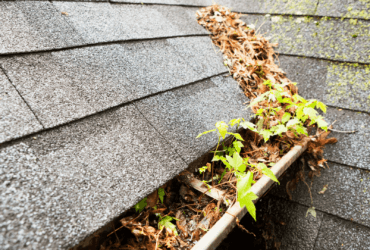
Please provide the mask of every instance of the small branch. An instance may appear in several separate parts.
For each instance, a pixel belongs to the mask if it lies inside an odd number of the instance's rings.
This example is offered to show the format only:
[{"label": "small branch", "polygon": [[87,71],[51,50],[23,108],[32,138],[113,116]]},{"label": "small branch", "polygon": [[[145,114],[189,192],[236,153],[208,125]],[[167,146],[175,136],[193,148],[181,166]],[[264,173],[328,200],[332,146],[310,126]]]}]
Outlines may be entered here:
[{"label": "small branch", "polygon": [[158,246],[158,243],[159,237],[163,229],[163,227],[158,234],[156,238],[156,241],[155,250],[157,250]]},{"label": "small branch", "polygon": [[358,132],[356,130],[350,131],[342,131],[328,128],[328,130],[333,131],[331,132],[344,133],[348,133],[349,134]]}]

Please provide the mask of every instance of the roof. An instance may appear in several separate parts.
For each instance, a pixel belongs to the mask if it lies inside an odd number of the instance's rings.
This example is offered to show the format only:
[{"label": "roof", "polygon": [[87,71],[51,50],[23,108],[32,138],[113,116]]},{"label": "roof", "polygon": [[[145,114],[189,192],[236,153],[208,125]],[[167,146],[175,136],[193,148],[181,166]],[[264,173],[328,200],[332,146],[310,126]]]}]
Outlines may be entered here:
[{"label": "roof", "polygon": [[[216,142],[210,135],[196,141],[196,134],[212,128],[217,121],[249,116],[243,105],[245,98],[234,80],[223,76],[229,73],[223,65],[221,54],[216,54],[206,31],[195,21],[195,13],[199,6],[212,4],[212,1],[183,0],[117,1],[110,2],[16,1],[0,1],[1,22],[0,29],[0,125],[0,149],[1,183],[0,223],[2,227],[0,243],[6,249],[63,249],[71,247],[111,221],[151,192],[175,176],[208,151]],[[286,178],[263,202],[261,207],[279,219],[286,213],[286,227],[281,227],[279,238],[284,244],[303,249],[338,249],[343,244],[348,249],[366,248],[370,230],[370,187],[369,128],[369,67],[370,61],[368,8],[365,2],[348,3],[344,1],[274,1],[241,1],[226,0],[217,2],[250,15],[243,18],[248,23],[265,24],[260,28],[279,43],[280,61],[289,78],[299,83],[300,94],[308,98],[317,98],[329,104],[327,117],[330,122],[337,120],[335,128],[341,130],[359,130],[356,134],[333,133],[340,141],[325,151],[330,165],[313,184],[314,203],[318,215],[316,219],[304,217],[311,200],[304,186],[298,186],[290,202],[285,191]],[[316,193],[329,183],[329,188],[323,196]]]},{"label": "roof", "polygon": [[6,249],[65,249],[73,246],[111,221],[151,192],[181,172],[217,143],[209,136],[202,140],[194,139],[199,133],[211,129],[218,120],[227,121],[246,113],[242,110],[245,96],[232,79],[223,77],[228,73],[222,62],[222,56],[215,53],[210,40],[195,19],[196,8],[173,6],[118,4],[95,2],[13,2],[0,2],[1,18],[0,36],[1,128],[0,133],[1,197],[0,222],[2,226],[0,244]]}]

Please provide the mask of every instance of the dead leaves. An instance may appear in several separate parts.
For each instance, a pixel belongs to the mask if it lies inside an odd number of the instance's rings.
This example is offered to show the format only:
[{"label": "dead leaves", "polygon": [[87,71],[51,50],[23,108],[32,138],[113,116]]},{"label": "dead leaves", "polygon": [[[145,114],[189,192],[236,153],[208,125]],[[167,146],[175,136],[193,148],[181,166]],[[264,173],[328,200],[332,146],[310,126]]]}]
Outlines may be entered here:
[{"label": "dead leaves", "polygon": [[275,63],[275,54],[273,48],[276,44],[271,44],[267,39],[260,35],[256,34],[254,28],[250,26],[249,27],[240,19],[241,15],[236,13],[231,12],[224,6],[214,5],[209,7],[203,8],[197,12],[198,23],[211,32],[211,37],[214,44],[220,48],[226,59],[226,65],[228,66],[233,77],[243,89],[248,89],[245,93],[248,97],[253,98],[262,93],[263,93],[263,82],[266,80],[271,80],[271,82],[283,82],[290,83],[289,79],[286,78],[285,74]]}]

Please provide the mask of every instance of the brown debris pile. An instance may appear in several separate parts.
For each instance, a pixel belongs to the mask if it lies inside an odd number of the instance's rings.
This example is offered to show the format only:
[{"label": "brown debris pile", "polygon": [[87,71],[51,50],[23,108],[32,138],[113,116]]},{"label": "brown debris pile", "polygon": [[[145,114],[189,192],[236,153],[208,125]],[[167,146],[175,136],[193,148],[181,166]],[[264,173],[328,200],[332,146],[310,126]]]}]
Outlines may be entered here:
[{"label": "brown debris pile", "polygon": [[[264,119],[256,118],[253,122],[258,125],[258,121],[264,121],[259,126],[268,129],[278,124],[282,119],[284,113],[289,112],[293,117],[297,107],[289,108],[287,103],[269,99],[254,102],[252,101],[271,90],[277,90],[286,99],[293,101],[293,96],[298,93],[298,88],[287,78],[285,74],[275,63],[277,57],[272,49],[278,44],[272,44],[262,36],[257,34],[255,30],[247,26],[240,18],[240,14],[230,12],[227,8],[218,5],[214,5],[197,11],[198,22],[210,32],[213,44],[219,47],[224,56],[224,62],[233,78],[237,81],[247,97],[251,98],[251,108],[254,113],[262,112]],[[133,210],[124,218],[120,220],[121,227],[129,231],[131,235],[126,242],[118,237],[116,241],[111,241],[101,246],[101,250],[132,249],[152,250],[161,249],[191,249],[195,244],[217,221],[225,213],[226,205],[219,201],[213,200],[175,179],[171,184],[165,185],[166,195],[163,203],[159,202],[157,191],[147,197],[147,207],[142,211],[137,213]],[[324,168],[326,161],[323,157],[323,149],[326,144],[336,142],[335,138],[326,139],[329,133],[319,129],[314,125],[310,125],[310,118],[303,124],[307,129],[308,134],[316,134],[308,136],[287,130],[279,136],[272,136],[266,143],[262,135],[249,129],[239,132],[243,139],[240,154],[243,158],[248,158],[250,164],[266,163],[266,165],[277,162],[294,146],[308,140],[308,149],[302,159],[310,169],[310,177],[320,175],[320,168]],[[213,163],[207,163],[207,170],[199,178],[214,188],[226,190],[226,198],[235,197],[231,203],[232,205],[236,200],[236,176],[227,170],[221,160]],[[298,181],[304,180],[303,170],[287,186],[287,191],[294,189]],[[248,168],[253,174],[254,181],[260,179],[263,174],[260,168]],[[234,142],[229,138],[216,150],[227,151],[227,146]],[[162,227],[160,222],[167,218],[169,224]],[[270,109],[274,109],[277,111],[270,115]],[[270,86],[265,84],[267,80],[271,82]]]},{"label": "brown debris pile", "polygon": [[[221,217],[226,209],[225,205],[216,200],[213,200],[207,196],[176,180],[174,180],[163,187],[166,194],[162,204],[158,197],[158,191],[154,192],[147,197],[147,205],[145,209],[138,214],[132,208],[131,214],[120,220],[121,226],[109,235],[112,235],[123,228],[128,229],[130,233],[126,233],[123,238],[113,238],[101,246],[100,250],[113,250],[136,249],[140,250],[173,249],[187,250],[192,248],[196,243]],[[165,217],[170,218],[162,228],[159,221],[166,221]]]},{"label": "brown debris pile", "polygon": [[232,12],[224,6],[214,5],[197,11],[197,15],[198,23],[211,32],[212,42],[220,49],[224,56],[224,62],[228,67],[233,77],[239,84],[242,88],[247,96],[252,99],[268,90],[263,81],[269,80],[273,83],[285,83],[293,94],[297,92],[296,88],[286,76],[284,72],[275,64],[275,54],[273,48],[278,44],[272,44],[265,38],[261,35],[256,34],[255,30],[250,28],[240,19],[241,14]]},{"label": "brown debris pile", "polygon": [[[298,93],[298,88],[286,77],[285,73],[275,63],[277,57],[273,48],[279,44],[272,44],[252,27],[250,27],[239,18],[243,15],[231,11],[227,8],[216,4],[199,10],[196,14],[198,23],[210,32],[213,44],[217,46],[223,54],[224,64],[228,67],[230,74],[244,91],[245,95],[251,99],[251,108],[253,113],[262,112],[265,118],[262,127],[268,129],[278,124],[285,112],[289,112],[293,117],[297,107],[288,107],[288,103],[268,100],[252,102],[262,95],[278,86],[283,90],[282,98],[293,101],[293,96]],[[308,149],[303,156],[306,160],[311,171],[309,177],[320,175],[320,167],[324,168],[326,161],[323,157],[323,149],[326,144],[337,142],[335,138],[326,139],[329,133],[320,129],[315,125],[310,125],[311,120],[307,119],[304,124],[310,137],[303,134],[297,134],[289,130],[278,136],[271,137],[269,141],[265,142],[260,134],[247,130],[240,133],[244,139],[241,154],[244,158],[249,157],[249,163],[256,164],[260,162],[267,163],[275,163],[294,146],[308,140]],[[236,177],[226,173],[217,186],[229,190],[229,194],[235,192]],[[212,162],[216,174],[221,175],[225,170],[225,166],[220,162]],[[254,179],[257,180],[262,177],[262,173],[256,169],[251,168],[247,170],[254,172]],[[213,178],[210,173],[204,173],[201,179],[206,180]],[[278,110],[272,115],[268,114],[272,108]],[[255,118],[253,122],[257,125],[261,118]],[[264,84],[268,80],[272,82],[271,86]],[[211,181],[211,186],[215,181]]]}]

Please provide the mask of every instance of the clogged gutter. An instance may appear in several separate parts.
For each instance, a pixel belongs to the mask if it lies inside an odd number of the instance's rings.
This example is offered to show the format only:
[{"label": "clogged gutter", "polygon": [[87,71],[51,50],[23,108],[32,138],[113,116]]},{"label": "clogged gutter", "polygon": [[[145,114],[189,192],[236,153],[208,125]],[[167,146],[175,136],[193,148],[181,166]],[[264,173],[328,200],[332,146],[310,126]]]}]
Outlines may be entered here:
[{"label": "clogged gutter", "polygon": [[[204,192],[195,191],[193,184],[181,177],[153,193],[135,206],[136,210],[132,209],[128,216],[121,220],[122,227],[130,230],[133,236],[123,244],[122,238],[105,245],[100,249],[191,249],[194,245],[221,217],[228,207],[238,202],[241,207],[246,207],[250,215],[255,219],[256,213],[253,201],[259,198],[253,192],[252,185],[266,175],[274,181],[279,182],[270,167],[275,164],[295,146],[303,144],[306,151],[304,156],[311,170],[310,176],[318,175],[326,162],[323,156],[323,147],[328,143],[336,143],[336,138],[326,139],[328,133],[328,125],[316,109],[326,112],[326,105],[316,100],[306,100],[298,95],[298,87],[286,77],[284,72],[275,63],[277,57],[272,48],[278,44],[272,44],[253,28],[240,20],[240,14],[230,12],[227,8],[217,5],[200,9],[196,14],[198,22],[210,32],[213,44],[218,47],[224,56],[224,62],[230,73],[251,101],[249,105],[254,115],[251,121],[239,117],[227,123],[222,121],[216,123],[216,128],[201,134],[214,133],[218,138],[219,142],[215,150],[211,152],[209,162],[197,173],[198,183],[202,180]],[[210,198],[204,195],[213,189],[222,189],[222,195]]]}]

